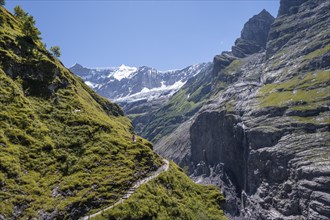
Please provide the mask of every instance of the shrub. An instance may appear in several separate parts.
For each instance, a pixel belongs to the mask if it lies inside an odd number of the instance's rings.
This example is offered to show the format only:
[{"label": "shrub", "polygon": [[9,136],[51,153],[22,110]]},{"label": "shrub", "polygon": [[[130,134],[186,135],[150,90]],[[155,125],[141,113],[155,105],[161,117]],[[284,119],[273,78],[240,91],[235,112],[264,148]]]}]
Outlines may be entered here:
[{"label": "shrub", "polygon": [[60,47],[58,46],[52,46],[50,49],[50,50],[55,57],[60,57],[61,55]]},{"label": "shrub", "polygon": [[26,18],[28,15],[28,13],[27,13],[23,10],[21,6],[17,5],[19,6],[14,7],[14,15],[18,18],[22,20]]}]

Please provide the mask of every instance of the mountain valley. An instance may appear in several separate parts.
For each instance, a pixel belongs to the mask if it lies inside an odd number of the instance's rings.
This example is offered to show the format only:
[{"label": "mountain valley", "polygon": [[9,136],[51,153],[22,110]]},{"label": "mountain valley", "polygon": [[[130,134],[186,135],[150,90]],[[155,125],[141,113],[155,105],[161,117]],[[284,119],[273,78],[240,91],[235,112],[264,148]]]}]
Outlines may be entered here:
[{"label": "mountain valley", "polygon": [[[275,18],[266,10],[262,10],[247,21],[231,49],[214,56],[213,62],[196,64],[177,70],[160,71],[148,66],[134,67],[125,66],[102,68],[87,68],[79,63],[67,68],[44,46],[30,14],[12,14],[0,5],[0,211],[0,220],[13,219],[231,219],[275,219],[280,220],[309,219],[330,220],[330,2],[326,0],[281,0],[278,14]],[[33,31],[26,31],[27,24],[32,19]]]},{"label": "mountain valley", "polygon": [[201,64],[193,65],[180,70],[158,71],[155,69],[150,67],[144,66],[138,68],[122,65],[118,67],[100,68],[86,68],[78,64],[76,64],[70,68],[72,72],[83,79],[87,85],[88,85],[99,94],[119,104],[123,109],[125,113],[132,121],[136,132],[142,134],[145,127],[152,119],[154,112],[158,110],[162,105],[190,79],[203,72],[211,71],[212,63],[203,63]]},{"label": "mountain valley", "polygon": [[330,5],[328,1],[299,0],[295,1],[281,0],[278,15],[275,19],[265,10],[254,16],[245,24],[231,51],[224,52],[214,57],[212,67],[192,77],[161,106],[155,109],[139,134],[155,143],[155,151],[166,158],[171,159],[189,172],[194,182],[219,185],[226,198],[224,209],[229,218],[258,219],[328,219],[330,215],[330,188],[329,184],[330,166],[330,110],[329,104],[330,96],[330,38],[329,33],[330,19],[328,11]]}]

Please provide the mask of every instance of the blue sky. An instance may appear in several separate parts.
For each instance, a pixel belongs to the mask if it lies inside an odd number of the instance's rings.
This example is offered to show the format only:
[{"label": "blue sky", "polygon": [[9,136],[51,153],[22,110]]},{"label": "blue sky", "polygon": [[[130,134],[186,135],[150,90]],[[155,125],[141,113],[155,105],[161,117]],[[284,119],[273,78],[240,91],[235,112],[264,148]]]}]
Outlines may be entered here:
[{"label": "blue sky", "polygon": [[133,66],[150,66],[162,70],[183,68],[192,64],[211,61],[215,55],[230,49],[236,38],[240,37],[240,32],[245,22],[254,15],[265,9],[275,17],[279,7],[279,0],[268,0],[200,1],[115,1],[105,0],[101,1],[73,0],[69,1],[61,0],[48,1],[44,0],[6,0],[6,8],[12,11],[14,6],[21,5],[23,9],[33,15],[37,21],[36,25],[42,33],[43,40],[48,46],[59,45],[62,53],[61,60],[68,68],[76,62],[88,67],[99,67],[118,66],[122,64]]}]

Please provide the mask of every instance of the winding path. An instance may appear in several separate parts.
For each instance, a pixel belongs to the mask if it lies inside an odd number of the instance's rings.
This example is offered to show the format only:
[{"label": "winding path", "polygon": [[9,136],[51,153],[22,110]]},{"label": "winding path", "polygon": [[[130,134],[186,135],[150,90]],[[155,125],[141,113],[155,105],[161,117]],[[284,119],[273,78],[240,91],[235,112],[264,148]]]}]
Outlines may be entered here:
[{"label": "winding path", "polygon": [[80,218],[80,220],[87,220],[101,214],[103,212],[113,208],[117,205],[123,203],[123,201],[129,198],[136,190],[139,187],[143,184],[146,183],[155,178],[160,174],[163,172],[167,171],[169,168],[169,161],[165,159],[163,159],[164,163],[165,164],[160,167],[154,172],[149,176],[142,179],[137,182],[126,192],[121,199],[112,205],[101,210],[100,211],[90,215]]}]

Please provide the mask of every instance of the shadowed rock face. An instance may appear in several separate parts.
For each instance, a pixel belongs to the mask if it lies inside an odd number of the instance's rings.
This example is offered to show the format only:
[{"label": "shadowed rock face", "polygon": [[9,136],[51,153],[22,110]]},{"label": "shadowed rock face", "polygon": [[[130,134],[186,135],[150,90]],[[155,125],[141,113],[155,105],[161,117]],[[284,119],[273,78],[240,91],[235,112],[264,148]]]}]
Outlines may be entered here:
[{"label": "shadowed rock face", "polygon": [[224,163],[224,168],[236,186],[239,193],[244,189],[245,178],[244,173],[245,160],[244,156],[244,152],[246,148],[245,143],[245,134],[243,129],[239,123],[241,123],[240,118],[235,115],[223,111],[221,112],[205,112],[199,115],[195,122],[190,128],[191,144],[191,160],[195,165],[202,161],[213,167],[220,163]]},{"label": "shadowed rock face", "polygon": [[308,0],[281,0],[280,3],[280,7],[278,12],[278,16],[287,15],[291,15],[295,13],[297,13],[298,7],[303,3],[307,1]]},{"label": "shadowed rock face", "polygon": [[267,41],[268,35],[271,25],[274,21],[274,17],[265,10],[262,10],[259,14],[254,16],[245,24],[243,29],[241,33],[241,37],[235,41],[235,46],[232,47],[232,52],[234,56],[241,58],[254,53],[258,52],[263,49],[265,49]]},{"label": "shadowed rock face", "polygon": [[236,59],[231,52],[224,52],[220,55],[216,55],[213,60],[213,76],[216,77],[218,76],[219,72],[231,64],[231,62],[235,60]]},{"label": "shadowed rock face", "polygon": [[245,23],[244,27],[241,32],[241,37],[235,41],[235,46],[232,47],[232,52],[224,52],[220,55],[216,55],[213,60],[213,73],[214,77],[217,77],[220,71],[230,65],[232,61],[238,58],[243,58],[247,56],[258,52],[265,49],[267,41],[268,35],[271,25],[274,21],[274,17],[265,10],[262,10],[259,14],[254,16],[246,23]]},{"label": "shadowed rock face", "polygon": [[[230,215],[239,216],[250,219],[329,219],[330,213],[330,107],[330,32],[328,27],[330,26],[329,1],[281,1],[280,16],[272,23],[265,49],[243,57],[228,52],[215,57],[214,63],[211,99],[186,123],[163,139],[170,140],[171,146],[167,145],[165,155],[169,156],[174,149],[181,149],[181,142],[172,141],[183,135],[188,140],[180,158],[175,158],[179,164],[190,165],[192,176],[196,181],[220,185],[226,196],[227,202],[225,207]],[[157,146],[158,151],[162,152],[162,146]]]}]

